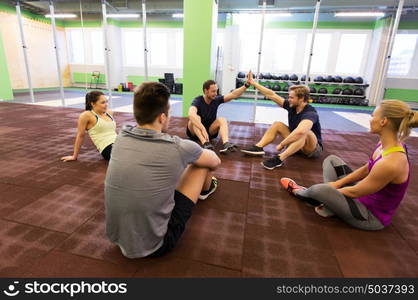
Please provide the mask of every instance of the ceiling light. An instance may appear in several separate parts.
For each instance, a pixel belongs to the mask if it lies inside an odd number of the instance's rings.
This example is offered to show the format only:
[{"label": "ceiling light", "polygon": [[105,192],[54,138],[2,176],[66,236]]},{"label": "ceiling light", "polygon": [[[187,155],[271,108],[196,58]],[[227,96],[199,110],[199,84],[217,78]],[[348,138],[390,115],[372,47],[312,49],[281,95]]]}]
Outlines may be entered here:
[{"label": "ceiling light", "polygon": [[138,18],[141,16],[138,14],[106,14],[107,18]]},{"label": "ceiling light", "polygon": [[184,16],[184,14],[180,13],[179,13],[172,14],[172,17],[175,18],[183,18]]},{"label": "ceiling light", "polygon": [[383,17],[385,14],[382,12],[338,12],[340,13],[335,13],[334,17]]},{"label": "ceiling light", "polygon": [[[75,18],[78,16],[75,14],[54,14],[54,18]],[[48,18],[52,18],[51,14],[46,14],[45,17]]]}]

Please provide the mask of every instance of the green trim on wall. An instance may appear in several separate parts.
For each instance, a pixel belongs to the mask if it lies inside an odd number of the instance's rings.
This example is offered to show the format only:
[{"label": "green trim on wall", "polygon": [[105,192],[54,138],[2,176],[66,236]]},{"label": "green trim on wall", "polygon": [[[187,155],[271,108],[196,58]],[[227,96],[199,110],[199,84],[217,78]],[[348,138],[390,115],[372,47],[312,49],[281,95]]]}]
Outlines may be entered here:
[{"label": "green trim on wall", "polygon": [[[102,23],[102,21],[90,20],[84,20],[83,23],[84,27],[90,28],[101,27]],[[81,20],[66,20],[64,21],[63,22],[63,26],[66,27],[82,27],[81,24]]]},{"label": "green trim on wall", "polygon": [[401,30],[411,30],[418,29],[418,22],[414,21],[400,21],[400,23],[398,29]]},{"label": "green trim on wall", "polygon": [[203,82],[211,78],[212,70],[211,71],[212,49],[212,37],[216,29],[213,23],[217,21],[214,14],[218,15],[214,0],[184,0],[184,34],[183,73],[184,84],[183,87],[183,116],[185,116],[193,99],[197,96],[202,94],[201,86]]},{"label": "green trim on wall", "polygon": [[0,33],[0,99],[6,100],[10,100],[14,99],[13,93],[10,80],[7,62],[7,59],[3,45],[3,42],[1,32]]},{"label": "green trim on wall", "polygon": [[[77,72],[73,72],[72,75],[72,79],[73,83],[85,83],[87,78],[87,83],[90,83],[91,79],[91,73],[85,73]],[[100,74],[98,83],[101,84],[106,84],[106,78],[105,74]],[[93,81],[94,84],[97,81]]]},{"label": "green trim on wall", "polygon": [[410,102],[418,102],[418,90],[389,88],[385,90],[384,99],[392,99],[405,101]]},{"label": "green trim on wall", "polygon": [[[21,6],[21,13],[22,17],[36,21],[42,22],[44,23],[51,24],[51,19],[45,17],[41,15],[34,14],[26,10],[24,10]],[[15,6],[8,5],[3,3],[0,3],[0,11],[7,12],[7,13],[16,14],[16,10]],[[56,25],[60,27],[64,27],[63,21],[58,19],[56,19]]]},{"label": "green trim on wall", "polygon": [[376,20],[374,28],[375,30],[379,28],[389,26],[391,21],[391,16],[387,16],[387,17],[382,18],[378,20]]},{"label": "green trim on wall", "polygon": [[[135,85],[138,85],[144,82],[145,82],[145,76],[132,75],[128,75],[127,77],[127,81],[130,82],[131,82]],[[159,78],[163,78],[163,76],[160,77],[154,76],[148,76],[148,81],[153,81],[158,82],[158,80]]]},{"label": "green trim on wall", "polygon": [[[54,91],[59,92],[60,87],[50,87],[48,88],[33,88],[33,91],[36,92]],[[29,89],[27,88],[23,89],[13,89],[13,93],[29,93]],[[64,88],[65,91],[68,88]]]}]

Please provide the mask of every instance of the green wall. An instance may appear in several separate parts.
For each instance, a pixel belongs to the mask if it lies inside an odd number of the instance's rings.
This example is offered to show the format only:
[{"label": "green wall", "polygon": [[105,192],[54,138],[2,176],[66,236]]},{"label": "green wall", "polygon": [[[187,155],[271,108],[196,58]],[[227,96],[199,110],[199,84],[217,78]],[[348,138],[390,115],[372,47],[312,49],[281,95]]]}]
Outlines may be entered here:
[{"label": "green wall", "polygon": [[4,50],[2,37],[0,31],[0,99],[7,100],[11,100],[14,98],[9,75],[7,63],[7,59]]},{"label": "green wall", "polygon": [[385,99],[400,100],[404,101],[413,102],[418,102],[418,90],[406,89],[400,89],[390,88],[385,90],[384,100]]},{"label": "green wall", "polygon": [[[90,83],[91,79],[91,73],[85,73],[76,72],[72,73],[73,82],[76,83],[85,83],[87,79],[87,83]],[[106,84],[106,78],[105,74],[100,74],[100,76],[98,82],[100,84]],[[93,80],[93,84],[94,83],[97,81]]]},{"label": "green wall", "polygon": [[213,22],[215,21],[214,14],[217,14],[217,9],[214,4],[214,0],[184,0],[184,33],[183,74],[184,81],[183,90],[183,117],[187,114],[188,110],[193,99],[197,96],[202,94],[202,83],[212,77],[211,63],[212,55],[212,37],[214,33],[214,29]]}]

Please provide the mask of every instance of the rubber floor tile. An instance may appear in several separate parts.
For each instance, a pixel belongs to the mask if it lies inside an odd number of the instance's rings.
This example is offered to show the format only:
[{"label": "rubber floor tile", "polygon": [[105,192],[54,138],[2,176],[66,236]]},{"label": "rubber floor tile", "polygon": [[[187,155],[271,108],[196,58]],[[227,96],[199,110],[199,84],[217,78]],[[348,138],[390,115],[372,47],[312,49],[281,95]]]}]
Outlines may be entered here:
[{"label": "rubber floor tile", "polygon": [[107,238],[105,234],[105,215],[104,211],[99,211],[94,217],[77,229],[58,249],[58,250],[96,259],[103,260],[123,266],[129,265],[138,264],[139,259],[128,259],[123,256],[118,246],[111,243]]},{"label": "rubber floor tile", "polygon": [[241,269],[241,260],[243,248],[243,244],[245,224],[245,215],[231,212],[220,211],[215,209],[199,209],[202,207],[196,206],[192,216],[186,225],[186,229],[177,246],[173,251],[174,256],[186,259],[190,259],[218,266],[239,270]]},{"label": "rubber floor tile", "polygon": [[0,277],[10,277],[22,272],[22,269],[38,260],[52,249],[61,243],[69,235],[46,230],[39,228],[2,220],[0,220]]},{"label": "rubber floor tile", "polygon": [[47,254],[47,255],[36,261],[36,263],[30,266],[24,274],[24,277],[63,277],[68,278],[93,277],[97,278],[116,277],[130,277],[134,274],[136,267],[132,265],[130,266],[122,266],[103,261],[54,250]]},{"label": "rubber floor tile", "polygon": [[44,190],[13,185],[0,183],[0,193],[1,197],[0,206],[0,217],[6,217],[12,213],[25,206],[37,200],[48,193],[48,191]]},{"label": "rubber floor tile", "polygon": [[156,258],[149,258],[145,259],[146,263],[135,273],[134,277],[168,278],[173,278],[177,277],[184,278],[215,278],[230,277],[237,278],[241,277],[241,272],[239,271],[229,269],[207,264],[193,260],[177,258],[170,253],[162,257]]},{"label": "rubber floor tile", "polygon": [[8,219],[23,223],[41,227],[61,232],[72,233],[81,225],[94,215],[97,211],[103,207],[103,191],[99,190],[87,189],[80,187],[65,185],[60,188],[44,196],[12,214],[8,216]]},{"label": "rubber floor tile", "polygon": [[203,209],[212,208],[217,209],[222,211],[242,213],[246,213],[247,207],[248,196],[249,190],[248,183],[239,182],[230,180],[218,179],[218,187],[216,191],[206,199],[198,202],[196,209]]},{"label": "rubber floor tile", "polygon": [[243,276],[248,277],[340,277],[342,276],[335,256],[330,248],[330,244],[326,237],[325,233],[320,226],[315,226],[305,227],[295,222],[289,223],[274,227],[248,224],[246,226],[243,260]]},{"label": "rubber floor tile", "polygon": [[222,161],[221,165],[217,168],[214,174],[217,178],[219,178],[237,181],[246,182],[248,183],[250,181],[251,171],[251,159],[246,159],[246,161],[240,161],[228,159],[224,159],[224,157],[221,157]]},{"label": "rubber floor tile", "polygon": [[418,258],[413,249],[409,246],[405,240],[389,228],[376,232],[371,232],[363,231],[349,227],[326,227],[326,236],[328,237],[341,269],[345,277],[418,277]]}]

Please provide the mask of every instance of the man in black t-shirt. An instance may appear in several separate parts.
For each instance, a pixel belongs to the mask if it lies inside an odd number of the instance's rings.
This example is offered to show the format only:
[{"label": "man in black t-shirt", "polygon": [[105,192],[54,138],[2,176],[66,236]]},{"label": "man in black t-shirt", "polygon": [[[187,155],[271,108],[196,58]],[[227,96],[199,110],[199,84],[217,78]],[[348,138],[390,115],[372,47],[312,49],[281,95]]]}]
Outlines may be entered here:
[{"label": "man in black t-shirt", "polygon": [[249,72],[247,82],[260,91],[263,95],[277,103],[281,107],[288,111],[288,120],[289,126],[281,122],[274,122],[270,128],[266,132],[260,141],[254,145],[246,149],[240,150],[244,153],[250,155],[264,155],[263,147],[273,142],[278,133],[283,139],[276,148],[279,151],[284,150],[275,156],[262,162],[262,166],[267,169],[272,170],[283,165],[284,160],[298,151],[310,158],[314,158],[319,157],[323,150],[321,132],[321,128],[317,111],[308,103],[309,97],[309,87],[301,85],[297,85],[289,87],[289,99],[287,100],[279,96],[273,91],[255,82],[251,72]]},{"label": "man in black t-shirt", "polygon": [[249,87],[248,82],[243,86],[232,91],[232,92],[225,95],[217,95],[218,88],[216,82],[212,80],[207,80],[203,85],[203,95],[196,97],[193,101],[189,110],[189,120],[186,132],[189,137],[193,140],[198,141],[202,144],[203,148],[213,150],[214,148],[210,141],[212,139],[216,138],[219,132],[223,144],[220,152],[225,153],[229,151],[235,151],[237,146],[229,142],[228,131],[228,125],[227,120],[223,117],[217,118],[217,112],[219,105],[226,103],[238,97]]}]

